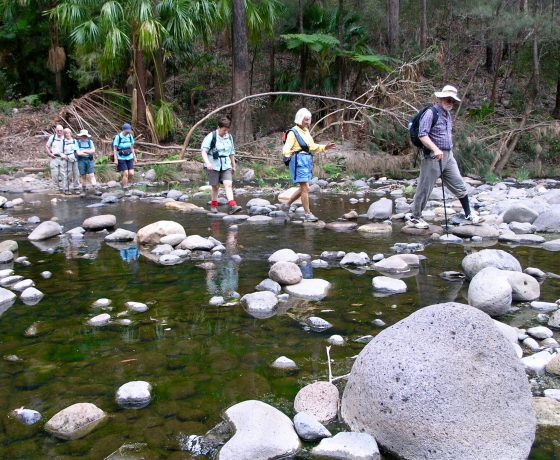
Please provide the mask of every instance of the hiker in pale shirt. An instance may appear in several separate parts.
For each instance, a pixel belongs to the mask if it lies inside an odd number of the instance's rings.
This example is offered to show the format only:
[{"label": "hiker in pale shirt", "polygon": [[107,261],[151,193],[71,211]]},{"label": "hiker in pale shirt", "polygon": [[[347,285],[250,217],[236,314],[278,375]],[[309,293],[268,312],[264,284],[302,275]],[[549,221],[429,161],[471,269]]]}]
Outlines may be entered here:
[{"label": "hiker in pale shirt", "polygon": [[63,184],[64,193],[69,194],[74,193],[79,194],[80,185],[79,180],[79,174],[77,164],[77,158],[76,154],[78,147],[76,140],[72,137],[72,131],[68,128],[64,129],[63,149],[61,157],[64,162],[62,170]]},{"label": "hiker in pale shirt", "polygon": [[82,129],[78,134],[77,145],[78,143],[77,158],[77,163],[82,190],[81,191],[81,196],[85,196],[88,182],[94,188],[98,187],[94,172],[94,156],[96,149],[88,130]]},{"label": "hiker in pale shirt", "polygon": [[63,192],[62,184],[63,178],[62,179],[63,168],[67,165],[61,157],[63,150],[63,141],[64,139],[63,126],[59,125],[56,125],[54,134],[50,135],[45,146],[47,154],[50,159],[50,164],[51,178],[56,188],[58,188],[59,192]]}]

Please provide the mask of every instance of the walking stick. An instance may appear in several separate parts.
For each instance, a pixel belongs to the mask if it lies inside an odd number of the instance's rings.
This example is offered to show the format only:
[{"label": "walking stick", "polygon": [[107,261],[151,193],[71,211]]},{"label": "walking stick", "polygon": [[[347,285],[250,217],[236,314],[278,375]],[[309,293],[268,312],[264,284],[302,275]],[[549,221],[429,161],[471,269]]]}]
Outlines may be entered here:
[{"label": "walking stick", "polygon": [[69,184],[69,174],[68,163],[68,159],[66,159],[66,190],[69,194],[70,191]]},{"label": "walking stick", "polygon": [[442,184],[443,203],[444,205],[445,226],[445,230],[447,238],[449,237],[448,230],[448,221],[446,207],[446,203],[444,185],[443,175],[442,160],[439,160],[440,172],[440,176]]}]

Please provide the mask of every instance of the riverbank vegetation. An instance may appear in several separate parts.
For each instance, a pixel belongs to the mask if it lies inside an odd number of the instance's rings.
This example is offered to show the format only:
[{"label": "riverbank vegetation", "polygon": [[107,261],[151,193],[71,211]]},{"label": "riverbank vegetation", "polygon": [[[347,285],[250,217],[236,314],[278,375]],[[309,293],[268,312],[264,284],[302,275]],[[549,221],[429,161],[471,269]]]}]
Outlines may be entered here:
[{"label": "riverbank vegetation", "polygon": [[[415,152],[409,147],[406,124],[415,111],[433,99],[433,91],[448,82],[458,87],[463,101],[457,109],[456,142],[463,173],[491,178],[507,175],[526,177],[560,176],[560,7],[555,0],[426,1],[296,0],[159,0],[151,3],[145,0],[57,0],[53,2],[21,0],[0,0],[3,10],[0,20],[0,158],[4,164],[22,166],[44,162],[43,137],[54,122],[91,130],[104,153],[123,121],[132,121],[143,144],[139,145],[143,161],[157,161],[180,153],[186,135],[190,134],[185,156],[192,160],[204,134],[215,126],[217,115],[232,114],[237,148],[251,166],[262,161],[262,170],[278,164],[281,131],[291,126],[293,113],[303,104],[314,112],[314,134],[320,139],[335,139],[339,146],[320,166],[324,175],[396,175],[415,167]],[[192,127],[215,109],[254,94],[266,94],[217,112],[190,133]],[[162,165],[161,175],[169,175],[172,168]]]}]

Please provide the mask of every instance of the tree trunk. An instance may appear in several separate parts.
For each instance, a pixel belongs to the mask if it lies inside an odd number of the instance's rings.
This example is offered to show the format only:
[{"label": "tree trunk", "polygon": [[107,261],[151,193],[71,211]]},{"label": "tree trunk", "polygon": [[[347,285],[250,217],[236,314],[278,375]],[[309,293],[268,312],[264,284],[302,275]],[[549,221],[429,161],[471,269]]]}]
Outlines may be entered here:
[{"label": "tree trunk", "polygon": [[420,36],[420,48],[422,52],[426,50],[427,46],[427,0],[421,0],[421,13]]},{"label": "tree trunk", "polygon": [[[232,34],[233,50],[232,54],[233,58],[233,68],[232,91],[233,101],[238,100],[250,94],[249,89],[249,74],[250,68],[247,33],[246,23],[245,0],[233,0]],[[232,112],[232,116],[233,122],[232,129],[235,141],[239,144],[245,143],[252,139],[252,126],[250,108],[248,103],[244,102],[233,107]]]},{"label": "tree trunk", "polygon": [[447,35],[445,49],[444,75],[444,81],[448,81],[451,57],[451,46],[452,36],[451,38],[452,31],[453,13],[452,2],[451,0],[447,0],[448,17],[447,18]]},{"label": "tree trunk", "polygon": [[497,47],[496,54],[497,60],[495,64],[493,82],[490,97],[490,107],[494,108],[496,100],[497,94],[497,89],[499,77],[499,71],[501,66],[502,56],[503,55],[502,50],[502,44],[501,42],[496,45],[496,49]]},{"label": "tree trunk", "polygon": [[560,60],[558,65],[557,82],[556,93],[555,106],[552,115],[555,119],[560,119]]},{"label": "tree trunk", "polygon": [[388,22],[387,24],[388,28],[388,44],[390,52],[393,53],[397,50],[399,43],[399,37],[400,33],[399,28],[399,14],[400,0],[388,0],[388,16],[387,14]]},{"label": "tree trunk", "polygon": [[137,118],[138,128],[144,132],[147,126],[146,103],[145,97],[146,91],[146,71],[143,59],[143,52],[139,49],[135,36],[133,42],[133,62],[135,74],[136,103],[137,105]]},{"label": "tree trunk", "polygon": [[157,104],[163,99],[163,93],[164,89],[163,87],[165,79],[165,68],[163,60],[163,54],[161,49],[158,49],[154,55],[154,66],[155,70],[154,83],[154,99]]},{"label": "tree trunk", "polygon": [[492,73],[494,69],[494,49],[492,45],[488,44],[486,47],[486,53],[485,68],[488,73]]},{"label": "tree trunk", "polygon": [[[337,56],[336,60],[337,76],[337,95],[340,99],[344,97],[344,85],[345,81],[344,74],[344,56]],[[338,0],[338,7],[337,30],[337,37],[342,48],[344,41],[344,0]],[[336,126],[336,136],[340,138],[342,131],[342,123]],[[338,119],[341,123],[344,118],[344,111],[340,110]],[[337,108],[338,110],[342,109],[342,103],[337,103]]]}]

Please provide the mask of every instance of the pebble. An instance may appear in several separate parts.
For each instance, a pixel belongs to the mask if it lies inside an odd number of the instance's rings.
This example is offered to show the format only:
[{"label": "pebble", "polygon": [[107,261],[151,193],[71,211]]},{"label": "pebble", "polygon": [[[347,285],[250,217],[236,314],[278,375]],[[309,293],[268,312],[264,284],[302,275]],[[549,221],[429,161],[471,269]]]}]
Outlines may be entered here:
[{"label": "pebble", "polygon": [[44,271],[40,273],[40,276],[44,279],[50,279],[52,277],[52,273],[49,271]]},{"label": "pebble", "polygon": [[295,362],[289,358],[288,359],[286,356],[282,356],[278,358],[271,364],[271,368],[286,370],[298,370],[299,368]]},{"label": "pebble", "polygon": [[343,337],[339,335],[331,335],[333,336],[329,337],[328,341],[331,345],[340,346],[344,345],[345,341]]},{"label": "pebble", "polygon": [[312,316],[308,318],[307,317],[306,323],[312,330],[317,332],[321,332],[325,330],[329,329],[334,326],[333,325],[327,321],[319,317]]},{"label": "pebble", "polygon": [[214,296],[210,299],[209,304],[209,305],[214,306],[220,306],[224,304],[225,302],[224,297],[220,296]]},{"label": "pebble", "polygon": [[40,421],[43,416],[37,411],[29,409],[22,408],[14,409],[13,413],[16,419],[17,419],[26,425],[32,425]]},{"label": "pebble", "polygon": [[148,306],[146,304],[138,302],[130,301],[129,301],[125,303],[125,307],[131,311],[138,313],[142,313],[147,311],[148,310]]},{"label": "pebble", "polygon": [[372,323],[373,325],[379,327],[383,327],[387,324],[382,320],[380,319],[376,319],[372,321]]},{"label": "pebble", "polygon": [[104,313],[89,319],[87,323],[91,326],[96,327],[101,327],[105,326],[109,323],[111,318],[109,314],[105,313]]},{"label": "pebble", "polygon": [[100,298],[93,302],[92,307],[97,308],[104,308],[109,307],[112,303],[112,301],[110,299],[106,298]]}]

